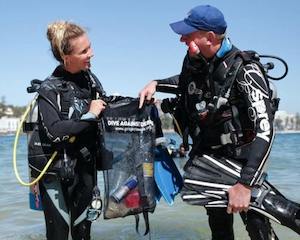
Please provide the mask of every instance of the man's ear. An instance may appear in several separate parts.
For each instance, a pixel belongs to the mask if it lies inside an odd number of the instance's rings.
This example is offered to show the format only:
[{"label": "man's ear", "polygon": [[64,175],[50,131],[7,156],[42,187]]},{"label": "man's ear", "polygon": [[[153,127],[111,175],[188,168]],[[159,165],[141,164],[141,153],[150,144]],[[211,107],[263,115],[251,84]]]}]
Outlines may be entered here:
[{"label": "man's ear", "polygon": [[207,33],[207,45],[209,46],[213,44],[216,38],[216,34],[214,32],[210,31],[208,32]]}]

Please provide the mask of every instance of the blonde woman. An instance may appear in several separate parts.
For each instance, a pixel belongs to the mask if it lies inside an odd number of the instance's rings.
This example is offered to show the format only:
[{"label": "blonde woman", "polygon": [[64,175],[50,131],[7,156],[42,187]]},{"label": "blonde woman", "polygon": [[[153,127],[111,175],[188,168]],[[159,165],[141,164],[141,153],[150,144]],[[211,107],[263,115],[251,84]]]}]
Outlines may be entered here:
[{"label": "blonde woman", "polygon": [[104,95],[103,89],[97,78],[90,70],[93,53],[89,39],[85,30],[81,27],[73,23],[65,21],[59,21],[48,25],[47,36],[50,43],[52,52],[58,64],[50,77],[43,81],[38,90],[39,96],[38,100],[39,112],[39,128],[38,133],[40,142],[36,144],[36,151],[41,153],[39,161],[49,159],[50,153],[57,150],[58,154],[51,167],[40,183],[40,189],[46,224],[46,235],[48,240],[66,240],[71,235],[73,239],[90,239],[91,222],[87,214],[93,195],[93,190],[96,183],[95,171],[97,132],[97,124],[96,120],[105,108],[106,103],[97,97]]}]

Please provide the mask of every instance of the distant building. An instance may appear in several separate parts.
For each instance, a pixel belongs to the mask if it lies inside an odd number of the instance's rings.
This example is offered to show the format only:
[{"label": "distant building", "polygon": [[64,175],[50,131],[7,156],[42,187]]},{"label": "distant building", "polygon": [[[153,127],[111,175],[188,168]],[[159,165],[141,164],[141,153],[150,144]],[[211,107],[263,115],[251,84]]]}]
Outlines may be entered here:
[{"label": "distant building", "polygon": [[277,111],[275,117],[275,129],[281,131],[295,130],[298,129],[297,125],[298,125],[297,121],[296,116],[295,114],[288,113],[285,111]]},{"label": "distant building", "polygon": [[0,134],[2,134],[15,133],[19,125],[20,121],[20,119],[19,118],[11,117],[3,116],[5,117],[0,118]]},{"label": "distant building", "polygon": [[5,115],[8,116],[13,116],[14,113],[12,108],[11,107],[7,107],[4,112]]}]

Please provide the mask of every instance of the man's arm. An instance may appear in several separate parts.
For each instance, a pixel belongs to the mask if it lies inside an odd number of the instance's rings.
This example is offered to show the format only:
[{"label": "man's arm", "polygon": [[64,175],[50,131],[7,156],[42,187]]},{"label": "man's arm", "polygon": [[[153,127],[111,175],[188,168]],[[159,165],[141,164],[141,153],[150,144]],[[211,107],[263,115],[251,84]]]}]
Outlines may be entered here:
[{"label": "man's arm", "polygon": [[141,90],[139,94],[140,100],[139,108],[141,108],[144,102],[144,100],[146,100],[150,101],[154,94],[155,94],[157,85],[162,84],[166,84],[179,86],[180,79],[184,79],[188,78],[191,73],[191,72],[200,70],[204,66],[201,64],[199,64],[197,57],[191,57],[188,52],[185,56],[180,74],[169,77],[164,79],[154,80],[149,83]]},{"label": "man's arm", "polygon": [[154,80],[149,83],[140,91],[139,95],[140,99],[139,104],[139,108],[141,108],[142,107],[145,100],[150,101],[154,95],[156,91],[157,86],[159,86],[159,84],[163,84],[178,85],[179,79],[179,75],[177,75],[163,79],[158,80]]},{"label": "man's arm", "polygon": [[250,186],[257,184],[261,176],[270,151],[274,136],[273,127],[273,123],[274,117],[272,113],[271,104],[269,94],[269,90],[267,82],[258,66],[255,64],[248,64],[243,68],[238,76],[237,81],[238,87],[241,92],[246,104],[249,118],[253,124],[254,138],[250,143],[238,148],[239,158],[242,158],[246,160],[246,164],[242,170],[239,182]]},{"label": "man's arm", "polygon": [[242,68],[237,77],[237,86],[246,105],[248,117],[252,123],[254,134],[254,139],[249,143],[237,149],[239,154],[238,158],[246,159],[246,164],[242,169],[240,178],[236,184],[228,190],[229,200],[227,211],[229,213],[236,212],[247,211],[250,202],[252,186],[256,185],[261,177],[263,170],[265,164],[270,151],[274,135],[273,130],[273,117],[270,103],[268,86],[266,80],[258,66],[255,64],[249,64]]}]

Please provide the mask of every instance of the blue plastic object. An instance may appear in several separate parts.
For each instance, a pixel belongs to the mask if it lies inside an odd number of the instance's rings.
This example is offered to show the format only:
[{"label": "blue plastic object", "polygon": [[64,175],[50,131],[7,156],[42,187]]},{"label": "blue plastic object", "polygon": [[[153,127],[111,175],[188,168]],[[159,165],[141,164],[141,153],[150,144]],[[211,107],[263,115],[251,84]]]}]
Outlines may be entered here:
[{"label": "blue plastic object", "polygon": [[183,185],[183,180],[181,175],[177,167],[172,158],[168,152],[167,149],[159,145],[155,150],[154,173],[154,177],[158,190],[156,196],[158,202],[162,196],[164,199],[170,206],[173,205],[175,197],[180,191]]}]

